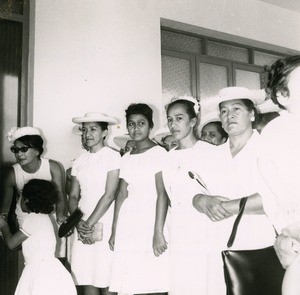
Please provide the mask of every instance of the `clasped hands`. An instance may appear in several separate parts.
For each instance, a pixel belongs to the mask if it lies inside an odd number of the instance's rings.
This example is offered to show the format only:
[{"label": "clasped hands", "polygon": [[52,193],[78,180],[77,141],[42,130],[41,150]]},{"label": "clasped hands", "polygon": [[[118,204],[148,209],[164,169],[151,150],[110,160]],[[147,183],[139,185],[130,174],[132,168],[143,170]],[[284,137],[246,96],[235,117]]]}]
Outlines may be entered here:
[{"label": "clasped hands", "polygon": [[95,229],[95,227],[90,225],[87,221],[81,220],[80,221],[77,226],[78,238],[83,244],[94,244],[95,242],[94,238],[93,237],[93,233]]},{"label": "clasped hands", "polygon": [[230,217],[234,215],[227,210],[226,209],[226,205],[227,201],[230,201],[230,199],[225,197],[208,195],[200,194],[198,194],[194,196],[193,201],[193,206],[200,212],[205,214],[208,218],[214,222],[220,221]]}]

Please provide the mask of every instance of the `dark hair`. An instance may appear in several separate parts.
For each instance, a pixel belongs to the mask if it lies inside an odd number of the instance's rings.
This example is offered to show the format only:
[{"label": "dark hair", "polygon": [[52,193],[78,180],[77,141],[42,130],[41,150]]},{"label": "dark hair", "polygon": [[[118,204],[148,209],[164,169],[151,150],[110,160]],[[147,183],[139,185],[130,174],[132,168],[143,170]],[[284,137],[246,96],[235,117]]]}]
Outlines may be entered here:
[{"label": "dark hair", "polygon": [[29,200],[26,204],[27,208],[32,212],[37,213],[49,214],[52,213],[55,207],[55,203],[57,202],[58,198],[57,190],[56,189],[55,184],[49,181],[40,179],[30,179],[24,186],[22,193],[24,200]]},{"label": "dark hair", "polygon": [[[94,122],[99,125],[102,131],[108,130],[108,123],[106,122]],[[106,136],[104,136],[103,139],[104,141],[106,138]]]},{"label": "dark hair", "polygon": [[258,114],[258,117],[254,125],[253,124],[253,128],[257,129],[258,132],[261,133],[262,129],[271,121],[280,115],[279,114],[278,112],[269,112],[267,113],[262,113]]},{"label": "dark hair", "polygon": [[279,59],[270,66],[264,68],[267,74],[266,91],[270,96],[271,100],[276,104],[282,109],[286,109],[286,107],[280,104],[277,99],[277,93],[282,91],[287,93],[289,96],[289,90],[287,86],[288,78],[292,71],[296,69],[300,64],[300,55],[291,56]]},{"label": "dark hair", "polygon": [[15,141],[19,141],[21,142],[28,147],[34,148],[38,150],[39,154],[39,156],[38,154],[39,159],[44,150],[43,147],[43,140],[41,136],[39,135],[27,135],[20,137],[15,140]]},{"label": "dark hair", "polygon": [[210,124],[214,124],[217,130],[221,135],[221,137],[226,139],[227,142],[228,136],[227,132],[223,129],[222,124],[220,121],[212,121],[214,122],[210,122],[204,125],[202,129],[206,126]]},{"label": "dark hair", "polygon": [[173,106],[174,106],[178,104],[182,105],[188,115],[190,119],[197,117],[197,115],[194,108],[194,103],[190,101],[183,99],[179,99],[172,102],[167,105],[166,109],[167,115],[169,111]]},{"label": "dark hair", "polygon": [[94,122],[100,126],[102,131],[107,130],[108,130],[108,123],[106,122]]},{"label": "dark hair", "polygon": [[147,120],[150,128],[153,128],[154,125],[153,120],[153,111],[147,104],[141,103],[137,103],[135,104],[130,104],[126,110],[125,109],[126,119],[126,123],[128,124],[129,117],[132,115],[140,114],[144,116]]}]

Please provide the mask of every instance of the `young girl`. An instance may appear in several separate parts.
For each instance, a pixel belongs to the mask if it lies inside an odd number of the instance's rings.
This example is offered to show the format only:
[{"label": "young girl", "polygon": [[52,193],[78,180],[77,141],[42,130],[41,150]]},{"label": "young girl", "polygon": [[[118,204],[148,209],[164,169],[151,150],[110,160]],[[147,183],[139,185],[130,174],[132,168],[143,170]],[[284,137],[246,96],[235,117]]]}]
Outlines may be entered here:
[{"label": "young girl", "polygon": [[[114,292],[125,294],[150,294],[163,295],[169,290],[168,271],[168,252],[160,257],[156,257],[152,250],[153,230],[155,222],[155,218],[156,198],[165,194],[161,177],[162,165],[166,152],[163,148],[155,144],[149,137],[150,132],[154,125],[153,120],[153,110],[145,103],[130,104],[126,111],[126,119],[128,132],[131,138],[135,143],[135,149],[125,154],[122,158],[120,172],[120,186],[115,205],[114,219],[110,244],[111,248],[114,252],[110,290]],[[159,251],[164,252],[167,247],[166,242],[162,236],[159,244],[160,248]]]},{"label": "young girl", "polygon": [[0,226],[5,242],[11,250],[22,243],[22,250],[25,260],[25,266],[15,292],[15,295],[38,295],[42,294],[47,295],[57,294],[72,295],[76,295],[76,289],[74,284],[70,275],[58,259],[54,256],[56,241],[54,230],[49,215],[53,210],[58,197],[56,188],[54,184],[46,180],[36,179],[32,179],[23,187],[22,210],[28,212],[19,231],[12,235],[4,218],[0,217]]}]

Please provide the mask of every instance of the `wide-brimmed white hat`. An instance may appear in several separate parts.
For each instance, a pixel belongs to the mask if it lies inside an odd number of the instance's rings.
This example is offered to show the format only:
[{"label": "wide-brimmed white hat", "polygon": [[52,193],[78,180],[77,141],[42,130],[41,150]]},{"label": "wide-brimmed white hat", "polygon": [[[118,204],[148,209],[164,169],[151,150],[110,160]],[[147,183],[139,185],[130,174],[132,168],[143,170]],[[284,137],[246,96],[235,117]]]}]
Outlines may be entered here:
[{"label": "wide-brimmed white hat", "polygon": [[125,149],[127,141],[132,139],[130,137],[130,136],[126,134],[127,135],[123,135],[115,136],[113,139],[114,143],[121,149]]},{"label": "wide-brimmed white hat", "polygon": [[24,127],[12,127],[10,131],[7,133],[6,137],[9,143],[11,143],[15,141],[17,139],[24,136],[29,135],[37,135],[41,136],[41,133],[39,129],[34,127],[28,126]]},{"label": "wide-brimmed white hat", "polygon": [[249,90],[248,88],[244,87],[227,87],[220,90],[217,95],[205,100],[201,106],[205,109],[209,109],[213,111],[217,111],[219,108],[219,104],[223,102],[238,99],[248,99],[252,101],[254,105],[255,106],[259,105],[263,102],[264,102],[266,98],[266,94],[264,90],[265,89],[257,90]]},{"label": "wide-brimmed white hat", "polygon": [[159,129],[154,133],[153,139],[159,144],[162,145],[162,140],[167,136],[171,135],[171,133],[168,127],[163,127]]},{"label": "wide-brimmed white hat", "polygon": [[118,123],[118,121],[116,118],[109,116],[106,114],[98,112],[89,112],[84,115],[84,117],[76,117],[72,118],[72,122],[76,123],[77,124],[89,122],[106,122],[110,125],[113,125]]}]

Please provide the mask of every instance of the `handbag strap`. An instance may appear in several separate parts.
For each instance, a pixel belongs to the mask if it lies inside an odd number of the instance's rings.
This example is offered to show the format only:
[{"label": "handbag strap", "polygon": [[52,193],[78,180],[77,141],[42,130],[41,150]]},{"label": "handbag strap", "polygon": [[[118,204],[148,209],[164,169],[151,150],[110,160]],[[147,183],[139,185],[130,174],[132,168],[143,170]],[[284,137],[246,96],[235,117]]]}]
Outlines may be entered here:
[{"label": "handbag strap", "polygon": [[229,248],[233,245],[236,235],[238,226],[243,214],[247,200],[247,197],[245,197],[240,200],[239,208],[239,212],[234,222],[233,226],[229,239],[227,243],[227,247]]}]

